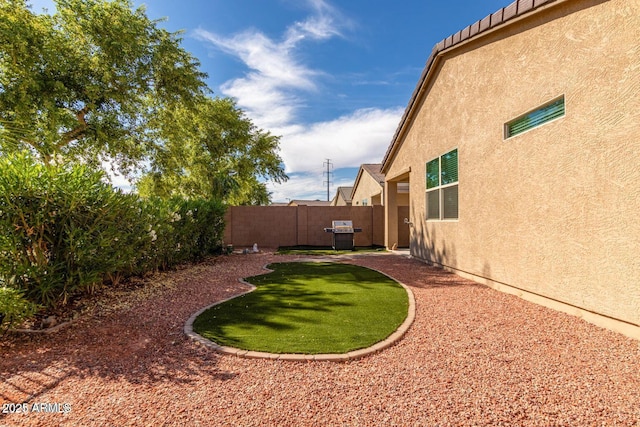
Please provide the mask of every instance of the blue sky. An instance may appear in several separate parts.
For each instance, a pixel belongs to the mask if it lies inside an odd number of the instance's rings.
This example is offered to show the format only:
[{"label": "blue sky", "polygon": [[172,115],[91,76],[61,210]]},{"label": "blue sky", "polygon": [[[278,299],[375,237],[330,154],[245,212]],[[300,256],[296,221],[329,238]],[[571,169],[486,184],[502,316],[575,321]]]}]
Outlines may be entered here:
[{"label": "blue sky", "polygon": [[[509,0],[406,0],[401,2],[386,0],[351,0],[342,2],[323,0],[134,0],[134,6],[145,5],[148,16],[153,19],[167,18],[159,25],[170,31],[183,30],[183,46],[201,61],[202,70],[209,75],[207,82],[215,95],[233,97],[249,118],[259,127],[281,137],[281,154],[290,181],[280,185],[268,184],[274,202],[285,202],[289,199],[327,199],[323,162],[330,158],[333,165],[330,190],[332,198],[338,186],[352,186],[359,164],[381,162],[433,46],[442,39],[508,4]],[[45,7],[54,11],[53,0],[31,0],[35,12]]]}]

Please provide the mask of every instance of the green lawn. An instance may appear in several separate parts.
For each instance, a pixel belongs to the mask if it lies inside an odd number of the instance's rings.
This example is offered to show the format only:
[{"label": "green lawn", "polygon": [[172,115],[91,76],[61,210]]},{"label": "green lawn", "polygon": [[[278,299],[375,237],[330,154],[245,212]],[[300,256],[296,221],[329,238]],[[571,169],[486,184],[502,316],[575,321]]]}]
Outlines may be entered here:
[{"label": "green lawn", "polygon": [[287,255],[291,254],[296,255],[308,255],[313,256],[338,255],[359,253],[366,252],[384,252],[387,250],[383,247],[375,246],[361,247],[357,247],[353,250],[335,250],[331,247],[319,246],[320,247],[304,246],[295,246],[291,247],[279,247],[277,253],[283,255]]},{"label": "green lawn", "polygon": [[408,297],[404,287],[381,273],[362,267],[338,263],[292,262],[270,264],[269,268],[276,271],[245,279],[258,287],[254,291],[211,308],[199,315],[193,325],[194,331],[218,344],[248,350],[282,353],[318,354],[323,353],[344,353],[369,346],[383,340],[397,329],[408,315]]}]

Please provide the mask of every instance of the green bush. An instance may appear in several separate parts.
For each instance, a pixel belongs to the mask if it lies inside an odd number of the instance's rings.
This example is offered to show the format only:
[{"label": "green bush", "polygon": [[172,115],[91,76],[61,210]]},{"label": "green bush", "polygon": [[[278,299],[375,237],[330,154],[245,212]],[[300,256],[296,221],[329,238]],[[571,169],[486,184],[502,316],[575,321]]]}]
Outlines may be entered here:
[{"label": "green bush", "polygon": [[6,332],[10,327],[35,314],[37,307],[36,305],[26,300],[23,294],[19,290],[2,286],[0,286],[0,331]]},{"label": "green bush", "polygon": [[214,201],[173,199],[168,201],[158,199],[144,200],[135,195],[125,194],[106,183],[104,173],[93,171],[83,166],[45,166],[34,161],[27,153],[0,157],[0,284],[23,291],[28,300],[48,307],[66,303],[71,295],[90,291],[104,283],[115,283],[128,276],[171,267],[178,263],[200,259],[219,250],[222,241],[224,206]]},{"label": "green bush", "polygon": [[223,204],[213,201],[198,199],[196,200],[182,200],[177,203],[177,208],[173,217],[175,230],[179,243],[176,259],[180,262],[192,260],[199,260],[215,252],[220,250],[224,228],[223,218],[224,214]]},{"label": "green bush", "polygon": [[173,215],[173,208],[167,201],[157,198],[153,198],[144,201],[144,210],[148,235],[150,243],[148,249],[138,261],[141,271],[149,271],[164,270],[169,268],[175,264],[174,256],[175,250],[175,228],[172,221]]},{"label": "green bush", "polygon": [[188,200],[177,198],[166,200],[154,198],[146,201],[147,217],[149,224],[149,232],[152,242],[145,264],[147,269],[166,269],[183,262],[199,260],[220,250],[224,228],[224,216],[225,208],[220,202],[200,199],[194,200]]},{"label": "green bush", "polygon": [[139,203],[137,197],[116,191],[103,181],[104,174],[81,166],[46,166],[36,163],[27,153],[0,158],[0,253],[0,275],[9,286],[23,290],[29,300],[49,306],[65,303],[71,294],[91,290],[102,283],[105,276],[121,271],[132,270],[139,247],[144,245],[147,234],[137,222],[136,214]]}]

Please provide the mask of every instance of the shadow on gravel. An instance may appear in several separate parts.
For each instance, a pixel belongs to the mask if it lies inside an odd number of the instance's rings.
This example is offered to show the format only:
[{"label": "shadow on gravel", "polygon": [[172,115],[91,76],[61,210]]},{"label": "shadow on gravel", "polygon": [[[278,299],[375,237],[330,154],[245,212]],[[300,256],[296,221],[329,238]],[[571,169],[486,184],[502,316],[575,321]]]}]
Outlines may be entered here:
[{"label": "shadow on gravel", "polygon": [[[27,403],[40,402],[39,397],[65,382],[77,380],[90,381],[98,391],[104,383],[123,381],[127,383],[156,387],[166,384],[188,385],[197,381],[223,382],[234,378],[236,374],[219,369],[218,364],[220,356],[196,344],[184,335],[183,326],[189,314],[199,305],[188,292],[172,291],[156,299],[152,298],[139,304],[135,308],[111,313],[101,317],[90,317],[82,318],[65,329],[52,334],[11,334],[0,342],[0,403]],[[226,286],[228,294],[235,294],[243,288],[236,282]],[[205,274],[214,274],[212,270]]]},{"label": "shadow on gravel", "polygon": [[144,328],[126,330],[126,322],[119,331],[115,324],[106,329],[97,325],[75,326],[66,331],[59,332],[52,343],[51,336],[24,336],[12,337],[10,341],[0,345],[0,353],[10,353],[10,357],[4,357],[0,363],[0,403],[26,403],[37,402],[39,397],[68,379],[95,379],[95,385],[98,389],[102,381],[123,380],[132,384],[157,385],[170,383],[184,385],[207,378],[213,381],[226,381],[234,378],[236,374],[219,370],[217,366],[219,355],[198,347],[184,336],[164,337],[149,336]]},{"label": "shadow on gravel", "polygon": [[422,263],[422,268],[417,276],[407,285],[422,289],[435,288],[460,287],[485,288],[485,286],[460,277],[454,274],[437,267],[429,266]]},{"label": "shadow on gravel", "polygon": [[[423,289],[453,287],[475,287],[484,289],[486,286],[463,278],[441,268],[430,265],[423,261],[416,259],[411,259],[404,257],[395,257],[395,259],[385,262],[385,273],[411,287]],[[377,265],[373,263],[371,265],[374,269]],[[370,265],[366,261],[363,265]]]}]

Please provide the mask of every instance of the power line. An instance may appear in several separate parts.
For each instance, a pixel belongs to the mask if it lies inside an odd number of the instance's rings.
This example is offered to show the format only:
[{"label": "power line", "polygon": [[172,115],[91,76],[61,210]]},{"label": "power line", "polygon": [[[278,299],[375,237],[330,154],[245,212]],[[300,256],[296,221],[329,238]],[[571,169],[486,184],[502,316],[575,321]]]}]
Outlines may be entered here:
[{"label": "power line", "polygon": [[330,184],[332,184],[331,178],[333,174],[334,173],[330,171],[333,167],[333,163],[332,165],[331,159],[326,159],[326,160],[323,164],[323,168],[326,164],[326,171],[323,172],[323,178],[326,173],[327,178],[324,182],[327,186],[327,201],[330,201]]}]

